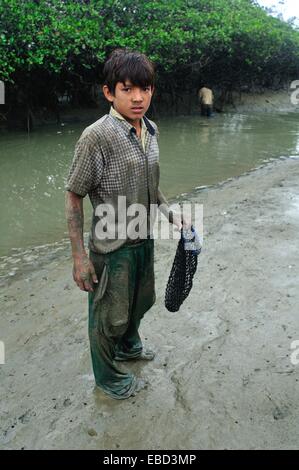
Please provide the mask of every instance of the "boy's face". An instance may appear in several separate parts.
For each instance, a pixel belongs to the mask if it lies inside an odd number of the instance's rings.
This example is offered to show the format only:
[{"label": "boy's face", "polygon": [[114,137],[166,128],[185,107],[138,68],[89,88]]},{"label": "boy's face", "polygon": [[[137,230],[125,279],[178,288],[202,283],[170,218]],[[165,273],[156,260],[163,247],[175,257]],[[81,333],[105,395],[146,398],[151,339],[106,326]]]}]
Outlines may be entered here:
[{"label": "boy's face", "polygon": [[105,96],[113,105],[115,110],[119,112],[126,120],[132,124],[137,124],[147,111],[150,105],[153,92],[153,87],[149,86],[143,88],[132,84],[128,79],[125,83],[117,82],[114,95],[110,91],[107,85],[104,85],[103,90]]}]

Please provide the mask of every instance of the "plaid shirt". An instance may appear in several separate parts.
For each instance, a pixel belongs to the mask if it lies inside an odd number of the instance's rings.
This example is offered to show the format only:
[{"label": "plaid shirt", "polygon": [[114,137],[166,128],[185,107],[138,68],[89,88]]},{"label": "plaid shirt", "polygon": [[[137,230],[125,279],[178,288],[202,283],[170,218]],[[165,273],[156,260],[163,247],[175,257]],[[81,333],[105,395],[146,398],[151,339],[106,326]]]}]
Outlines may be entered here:
[{"label": "plaid shirt", "polygon": [[[88,194],[94,210],[89,241],[89,247],[93,252],[106,253],[116,250],[126,243],[131,243],[127,237],[112,239],[113,238],[99,239],[96,235],[96,225],[99,219],[95,213],[97,206],[104,204],[112,205],[116,216],[116,221],[120,220],[123,214],[118,214],[118,196],[126,196],[126,207],[132,204],[141,204],[147,208],[147,220],[142,222],[149,224],[149,204],[168,204],[159,188],[159,150],[157,140],[158,133],[156,124],[144,117],[144,122],[146,129],[143,141],[144,149],[141,140],[137,137],[135,128],[128,122],[117,117],[114,112],[110,110],[110,114],[103,117],[84,130],[76,145],[74,157],[67,180],[66,189],[84,197]],[[131,218],[127,217],[127,226]],[[168,216],[168,211],[162,211]],[[151,233],[147,230],[148,236]]]}]

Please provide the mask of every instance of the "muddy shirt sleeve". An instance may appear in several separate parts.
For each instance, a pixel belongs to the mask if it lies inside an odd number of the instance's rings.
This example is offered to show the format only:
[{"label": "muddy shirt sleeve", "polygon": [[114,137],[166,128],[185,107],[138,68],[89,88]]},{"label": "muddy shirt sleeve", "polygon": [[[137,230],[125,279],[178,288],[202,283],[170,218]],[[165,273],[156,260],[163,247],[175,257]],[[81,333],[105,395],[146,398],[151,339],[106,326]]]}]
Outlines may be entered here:
[{"label": "muddy shirt sleeve", "polygon": [[104,164],[101,150],[99,145],[88,138],[90,137],[81,137],[76,144],[75,149],[74,156],[67,179],[66,186],[66,190],[71,191],[83,197],[84,197],[98,185],[101,179]]}]

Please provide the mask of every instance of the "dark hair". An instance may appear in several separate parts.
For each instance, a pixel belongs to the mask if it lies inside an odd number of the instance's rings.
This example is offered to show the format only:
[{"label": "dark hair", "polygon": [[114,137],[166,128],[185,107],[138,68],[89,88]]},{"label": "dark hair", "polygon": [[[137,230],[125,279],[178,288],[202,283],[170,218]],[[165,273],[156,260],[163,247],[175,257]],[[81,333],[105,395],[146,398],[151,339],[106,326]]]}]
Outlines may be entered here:
[{"label": "dark hair", "polygon": [[123,48],[125,49],[117,49],[112,52],[106,62],[103,69],[104,81],[104,85],[107,85],[111,93],[114,94],[116,85],[118,82],[125,83],[126,80],[130,80],[133,85],[143,87],[154,85],[154,76],[155,72],[153,63],[148,59],[146,55],[138,52],[132,51],[129,49]]}]

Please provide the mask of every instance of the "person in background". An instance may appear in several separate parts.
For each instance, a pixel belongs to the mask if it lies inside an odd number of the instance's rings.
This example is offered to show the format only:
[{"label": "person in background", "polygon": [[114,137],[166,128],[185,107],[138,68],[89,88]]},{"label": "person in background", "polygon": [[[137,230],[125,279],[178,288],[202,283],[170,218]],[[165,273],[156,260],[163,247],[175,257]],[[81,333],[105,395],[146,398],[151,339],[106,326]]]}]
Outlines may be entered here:
[{"label": "person in background", "polygon": [[212,90],[205,85],[201,87],[198,93],[199,100],[201,107],[201,115],[203,116],[210,117],[212,116],[213,106],[214,96]]}]

